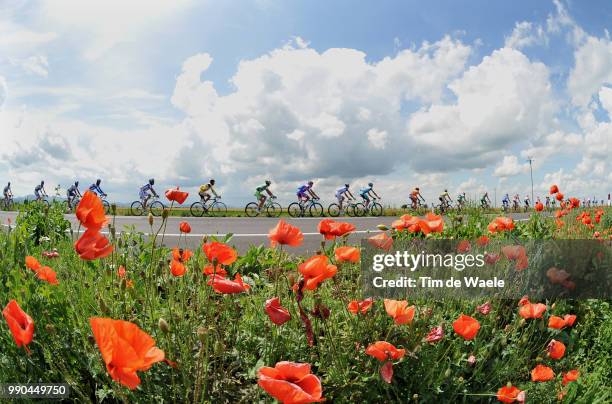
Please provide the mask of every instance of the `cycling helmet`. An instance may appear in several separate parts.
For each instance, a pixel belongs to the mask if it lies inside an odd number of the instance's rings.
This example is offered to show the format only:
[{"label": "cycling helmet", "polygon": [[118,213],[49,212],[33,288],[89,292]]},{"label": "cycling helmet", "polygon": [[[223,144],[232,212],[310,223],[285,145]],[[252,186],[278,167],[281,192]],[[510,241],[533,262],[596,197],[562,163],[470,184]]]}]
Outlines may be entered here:
[{"label": "cycling helmet", "polygon": [[372,181],[371,183],[370,181],[368,184],[369,187],[372,187],[373,185]]},{"label": "cycling helmet", "polygon": [[8,183],[8,186],[12,185],[11,184],[10,180]]},{"label": "cycling helmet", "polygon": [[347,182],[345,185],[346,188],[349,188],[349,184]]},{"label": "cycling helmet", "polygon": [[443,191],[446,193],[449,191],[446,189]]},{"label": "cycling helmet", "polygon": [[154,185],[155,182],[154,178],[150,178],[152,179],[149,179],[149,183],[150,185]]},{"label": "cycling helmet", "polygon": [[42,180],[41,183],[41,185],[44,185],[44,180]]},{"label": "cycling helmet", "polygon": [[265,183],[266,185],[270,185],[271,183],[271,181],[270,180],[266,180]]},{"label": "cycling helmet", "polygon": [[314,184],[312,180],[310,181],[308,181],[308,185],[312,186]]},{"label": "cycling helmet", "polygon": [[414,188],[418,191],[421,189],[418,187]]},{"label": "cycling helmet", "polygon": [[98,185],[99,186],[101,182],[101,179],[97,179],[96,181],[96,185]]},{"label": "cycling helmet", "polygon": [[215,180],[214,179],[210,179],[209,182],[212,186],[213,185],[215,184]]},{"label": "cycling helmet", "polygon": [[74,185],[77,187],[79,186],[79,181],[75,181]]}]

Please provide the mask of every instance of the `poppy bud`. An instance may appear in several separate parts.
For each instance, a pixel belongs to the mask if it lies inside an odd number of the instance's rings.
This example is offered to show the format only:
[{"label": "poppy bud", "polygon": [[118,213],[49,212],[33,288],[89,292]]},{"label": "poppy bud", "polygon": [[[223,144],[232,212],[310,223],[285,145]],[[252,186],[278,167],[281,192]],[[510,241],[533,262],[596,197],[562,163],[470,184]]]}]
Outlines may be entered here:
[{"label": "poppy bud", "polygon": [[162,318],[161,317],[158,321],[158,326],[161,331],[165,333],[168,333],[169,331],[169,326],[167,322]]},{"label": "poppy bud", "polygon": [[378,230],[385,231],[389,230],[388,226],[387,226],[383,224],[380,224],[376,226]]},{"label": "poppy bud", "polygon": [[206,328],[204,327],[198,327],[197,331],[196,331],[198,338],[202,344],[203,343],[204,343],[206,338],[207,332]]},{"label": "poppy bud", "polygon": [[116,231],[115,226],[111,225],[109,225],[109,231],[112,237],[112,239],[115,239],[116,237]]},{"label": "poppy bud", "polygon": [[163,219],[167,219],[169,215],[169,210],[165,208],[164,208],[162,213],[162,217]]},{"label": "poppy bud", "polygon": [[94,337],[92,335],[88,335],[88,338],[87,336],[88,341],[91,345],[95,345],[96,342],[95,341]]},{"label": "poppy bud", "polygon": [[208,240],[208,236],[204,235],[206,236],[203,236],[202,241],[203,244],[206,244]]},{"label": "poppy bud", "polygon": [[149,213],[148,218],[148,222],[150,226],[152,226],[154,222],[154,218],[152,214],[153,213]]},{"label": "poppy bud", "polygon": [[117,205],[114,203],[112,204],[111,205],[111,214],[114,216],[116,216]]},{"label": "poppy bud", "polygon": [[512,384],[509,380],[506,385],[506,387],[511,388],[512,386]]},{"label": "poppy bud", "polygon": [[55,327],[51,324],[47,324],[45,327],[47,333],[50,334],[54,334],[55,332]]}]

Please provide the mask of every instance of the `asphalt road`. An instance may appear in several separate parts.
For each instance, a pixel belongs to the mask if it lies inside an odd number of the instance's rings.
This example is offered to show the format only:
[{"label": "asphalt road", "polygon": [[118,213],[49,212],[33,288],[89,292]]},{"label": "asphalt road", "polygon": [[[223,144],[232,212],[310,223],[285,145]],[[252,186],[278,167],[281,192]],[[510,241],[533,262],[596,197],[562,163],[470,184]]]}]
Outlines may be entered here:
[{"label": "asphalt road", "polygon": [[[233,237],[231,242],[242,254],[252,245],[270,244],[267,236],[270,229],[277,224],[279,218],[253,218],[237,217],[217,218],[169,217],[167,223],[164,244],[171,246],[177,245],[180,234],[178,228],[180,222],[187,221],[193,230],[186,236],[190,249],[198,246],[204,236],[211,235],[221,236],[232,233]],[[313,253],[320,247],[321,237],[317,230],[317,225],[322,218],[282,218],[287,222],[300,228],[304,235],[304,242],[301,247],[289,249],[293,253],[306,254]],[[356,242],[360,239],[379,232],[376,226],[380,224],[390,225],[397,217],[385,216],[387,217],[364,217],[358,218],[348,217],[335,219],[352,223],[356,226],[356,231],[349,237],[350,241]],[[116,231],[138,231],[149,235],[151,231],[147,217],[117,216],[115,220]],[[6,226],[9,219],[14,223],[17,212],[0,212],[0,223]],[[72,224],[72,228],[77,232],[79,224],[74,214],[65,216]],[[529,214],[521,213],[509,214],[516,220],[526,219]],[[152,232],[156,232],[162,221],[161,217],[155,219]]]}]

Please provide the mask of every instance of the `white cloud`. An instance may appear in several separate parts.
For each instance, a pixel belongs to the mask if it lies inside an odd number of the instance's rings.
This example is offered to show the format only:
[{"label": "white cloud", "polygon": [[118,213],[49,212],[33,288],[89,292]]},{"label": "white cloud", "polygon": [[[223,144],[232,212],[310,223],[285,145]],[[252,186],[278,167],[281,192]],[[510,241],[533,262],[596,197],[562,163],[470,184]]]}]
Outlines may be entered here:
[{"label": "white cloud", "polygon": [[387,143],[388,135],[387,131],[382,131],[375,128],[371,128],[367,133],[368,139],[372,146],[378,149],[385,149]]},{"label": "white cloud", "polygon": [[7,86],[5,78],[2,76],[0,76],[0,112],[7,98],[8,94]]},{"label": "white cloud", "polygon": [[567,83],[572,99],[573,104],[577,106],[586,107],[590,103],[592,96],[596,94],[604,84],[612,84],[612,42],[608,37],[598,38],[589,36],[582,45],[577,48],[574,54],[575,60],[575,67],[571,70]]},{"label": "white cloud", "polygon": [[518,158],[513,155],[505,155],[501,163],[496,167],[494,171],[494,175],[500,177],[509,177],[514,176],[525,173],[529,170],[529,165],[526,163],[519,163]]},{"label": "white cloud", "polygon": [[34,55],[23,59],[15,61],[14,63],[21,67],[25,72],[43,77],[47,77],[49,64],[46,56],[42,55]]},{"label": "white cloud", "polygon": [[548,45],[548,37],[546,32],[542,26],[531,23],[531,22],[524,21],[522,22],[517,22],[510,36],[506,37],[505,43],[505,47],[519,49],[536,45]]},{"label": "white cloud", "polygon": [[612,88],[608,87],[602,87],[599,92],[599,98],[602,108],[606,110],[609,116],[612,117]]}]

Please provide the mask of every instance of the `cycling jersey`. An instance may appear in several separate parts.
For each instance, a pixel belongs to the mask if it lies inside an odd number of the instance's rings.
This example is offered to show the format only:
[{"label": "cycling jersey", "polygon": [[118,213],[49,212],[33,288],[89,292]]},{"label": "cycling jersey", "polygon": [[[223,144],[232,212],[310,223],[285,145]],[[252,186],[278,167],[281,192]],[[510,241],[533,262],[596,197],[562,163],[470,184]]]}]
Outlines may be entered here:
[{"label": "cycling jersey", "polygon": [[104,194],[104,193],[99,186],[95,183],[89,187],[89,190],[96,193],[100,195]]},{"label": "cycling jersey", "polygon": [[199,191],[200,193],[204,193],[208,191],[212,188],[212,185],[209,183],[208,183],[200,186]]},{"label": "cycling jersey", "polygon": [[503,199],[504,202],[509,202],[510,200],[509,196],[507,195],[505,195]]},{"label": "cycling jersey", "polygon": [[148,193],[150,192],[154,192],[153,190],[153,186],[150,184],[148,183],[146,184],[140,188],[140,192],[139,194],[141,199],[145,199],[148,197]]},{"label": "cycling jersey", "polygon": [[300,196],[307,194],[305,193],[311,189],[311,186],[307,185],[303,185],[298,188],[297,193]]},{"label": "cycling jersey", "polygon": [[410,198],[414,200],[418,198],[419,192],[420,191],[414,190],[410,193]]},{"label": "cycling jersey", "polygon": [[441,193],[439,197],[441,200],[450,199],[450,197],[448,193]]},{"label": "cycling jersey", "polygon": [[10,191],[10,186],[6,186],[3,191],[4,194],[8,194]]},{"label": "cycling jersey", "polygon": [[41,186],[40,184],[36,186],[34,190],[36,191],[34,192],[40,192],[42,189],[43,188],[42,185]]},{"label": "cycling jersey", "polygon": [[260,186],[256,188],[257,193],[258,192],[262,192],[268,189],[269,187],[270,186],[266,184],[261,186]]},{"label": "cycling jersey", "polygon": [[76,195],[78,190],[77,186],[73,184],[73,185],[68,188],[67,190],[67,194],[71,196],[72,196]]},{"label": "cycling jersey", "polygon": [[345,193],[348,192],[349,188],[347,187],[342,187],[336,190],[336,197],[341,196]]},{"label": "cycling jersey", "polygon": [[372,192],[373,187],[368,187],[360,189],[359,194],[362,196],[368,194],[371,190]]}]

